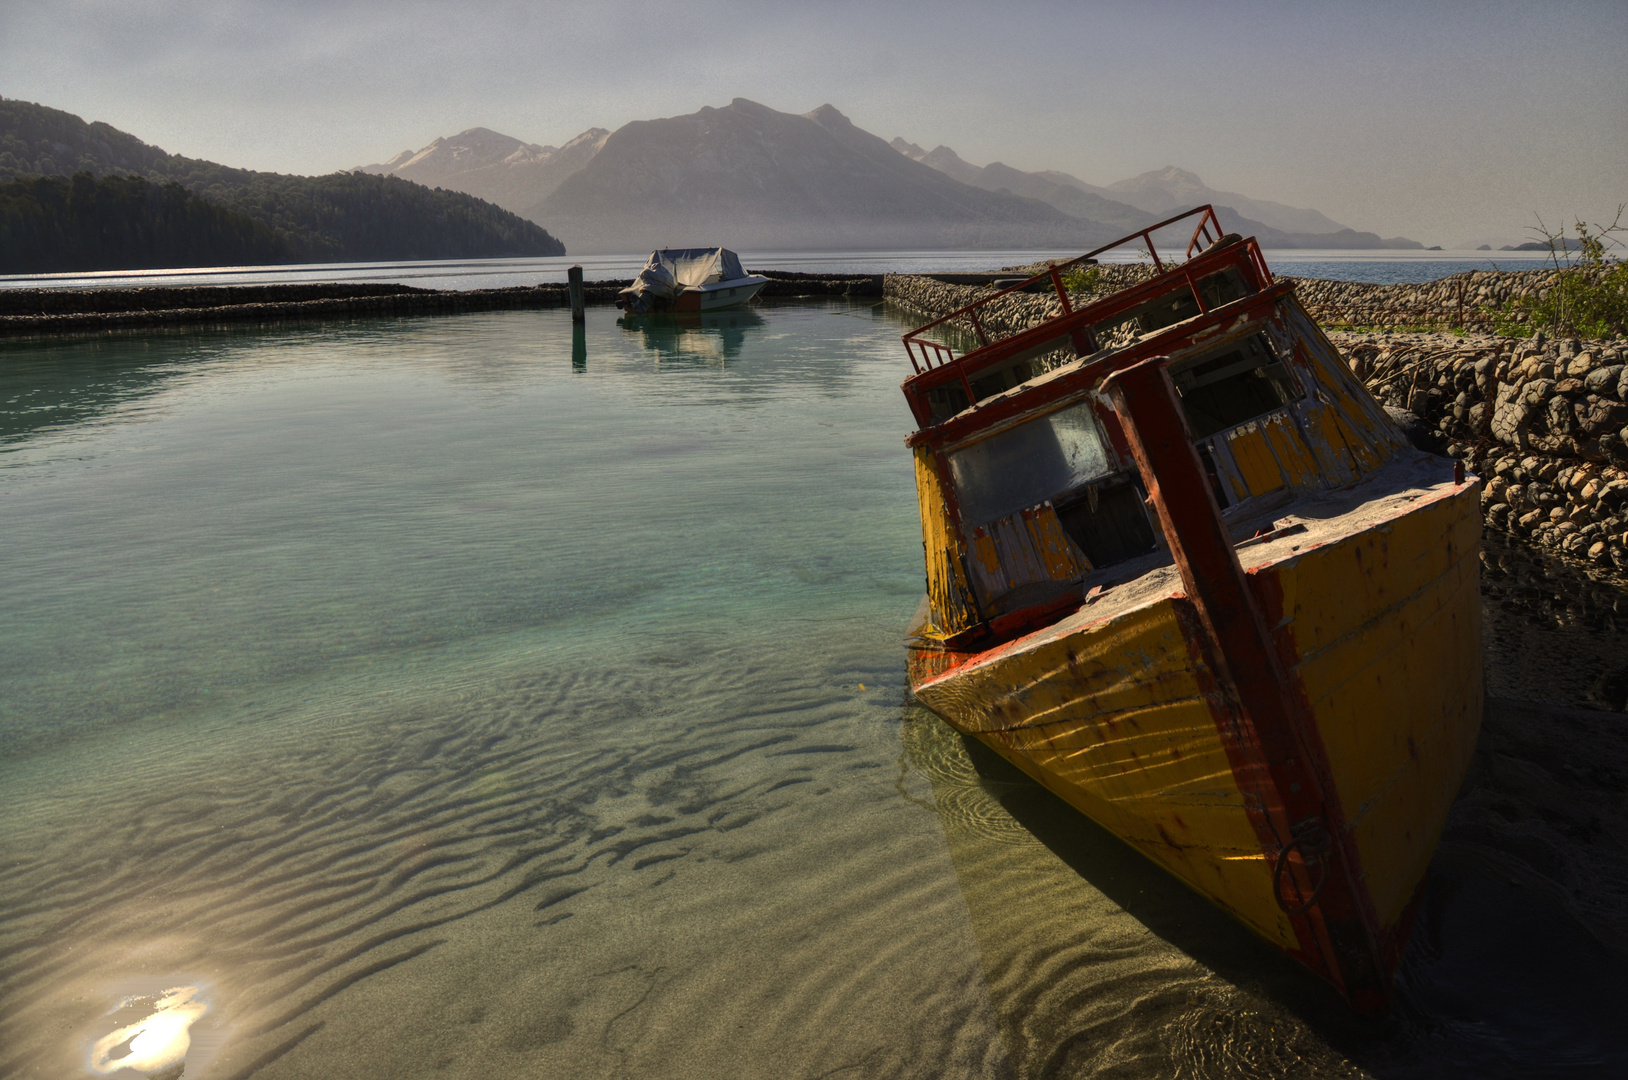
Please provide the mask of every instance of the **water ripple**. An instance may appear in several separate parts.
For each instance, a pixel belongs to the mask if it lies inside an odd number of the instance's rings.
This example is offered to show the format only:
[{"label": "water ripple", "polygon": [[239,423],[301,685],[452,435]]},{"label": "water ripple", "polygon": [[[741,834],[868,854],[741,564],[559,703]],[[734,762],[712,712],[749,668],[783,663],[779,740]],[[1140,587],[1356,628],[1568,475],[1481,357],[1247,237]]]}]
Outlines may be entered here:
[{"label": "water ripple", "polygon": [[[794,1047],[838,1070],[848,1058],[892,1075],[940,1075],[983,1068],[999,1043],[977,1038],[977,981],[944,978],[931,911],[954,908],[954,881],[913,870],[897,835],[875,842],[865,818],[918,814],[877,781],[853,779],[892,728],[873,706],[858,727],[851,698],[817,677],[782,683],[773,701],[764,701],[751,664],[725,654],[710,664],[522,677],[336,723],[313,717],[264,742],[242,737],[208,755],[164,747],[163,781],[77,789],[34,804],[0,834],[9,865],[0,892],[8,916],[0,932],[0,1075],[63,1070],[62,1024],[90,1031],[99,985],[124,972],[195,971],[208,978],[230,1036],[216,1074],[308,1075],[316,1060],[345,1075],[386,1075],[402,1058],[369,1059],[353,1040],[358,1022],[391,1028],[378,1003],[455,992],[476,941],[545,959],[559,973],[547,1023],[527,1011],[502,1019],[491,993],[461,1052],[489,1069],[539,1053],[642,1076],[654,1055],[712,1045],[751,1061],[746,1045]],[[804,829],[824,819],[826,857],[801,885],[780,883]],[[866,1012],[910,1017],[911,1038],[874,1040],[877,1019],[860,1023],[855,1038],[832,1038]],[[619,952],[642,957],[637,993],[624,977],[592,973]],[[667,924],[697,938],[654,948],[642,923]],[[696,933],[697,904],[711,912],[712,933]],[[848,788],[846,811],[823,799],[837,786]],[[528,978],[489,954],[480,965]],[[540,1022],[562,1038],[537,1041]],[[696,982],[713,988],[700,1007]]]}]

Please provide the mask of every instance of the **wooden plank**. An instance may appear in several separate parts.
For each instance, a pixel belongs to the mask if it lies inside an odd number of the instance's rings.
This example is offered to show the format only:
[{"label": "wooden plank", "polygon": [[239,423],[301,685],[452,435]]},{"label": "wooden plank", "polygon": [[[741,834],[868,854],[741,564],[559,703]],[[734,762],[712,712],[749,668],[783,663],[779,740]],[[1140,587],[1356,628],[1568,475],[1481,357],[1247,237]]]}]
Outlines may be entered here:
[{"label": "wooden plank", "polygon": [[942,639],[975,625],[980,621],[974,607],[968,602],[969,590],[961,564],[961,545],[947,509],[947,502],[932,450],[921,445],[913,451],[920,517],[922,525],[928,597],[932,614],[930,628],[922,635]]},{"label": "wooden plank", "polygon": [[1236,465],[1248,489],[1249,496],[1261,496],[1285,487],[1284,477],[1268,446],[1259,422],[1253,421],[1231,431],[1226,437],[1227,444]]}]

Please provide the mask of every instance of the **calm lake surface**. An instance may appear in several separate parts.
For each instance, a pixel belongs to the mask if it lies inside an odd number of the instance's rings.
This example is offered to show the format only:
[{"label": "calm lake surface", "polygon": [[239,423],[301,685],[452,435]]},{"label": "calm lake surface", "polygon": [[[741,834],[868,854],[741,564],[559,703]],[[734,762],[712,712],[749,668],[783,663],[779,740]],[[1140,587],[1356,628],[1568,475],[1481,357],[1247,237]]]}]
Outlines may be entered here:
[{"label": "calm lake surface", "polygon": [[1535,806],[1544,791],[1519,769],[1450,826],[1406,964],[1398,1017],[1363,1025],[1315,981],[1075,813],[907,701],[900,636],[922,593],[921,541],[908,456],[899,319],[885,305],[780,304],[692,323],[624,322],[596,307],[579,337],[560,310],[0,343],[0,950],[0,1077],[89,1077],[94,1044],[132,1015],[120,1001],[187,985],[209,1009],[192,1025],[185,1077],[1266,1077],[1619,1075],[1628,1066],[1620,911],[1581,902],[1498,831],[1504,802]]}]

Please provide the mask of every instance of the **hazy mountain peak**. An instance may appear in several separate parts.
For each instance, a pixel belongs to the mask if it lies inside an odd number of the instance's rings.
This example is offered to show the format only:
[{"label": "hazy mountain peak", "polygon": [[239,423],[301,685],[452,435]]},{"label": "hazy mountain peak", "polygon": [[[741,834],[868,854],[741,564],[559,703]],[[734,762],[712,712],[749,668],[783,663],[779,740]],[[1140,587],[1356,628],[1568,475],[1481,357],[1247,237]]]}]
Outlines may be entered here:
[{"label": "hazy mountain peak", "polygon": [[968,187],[903,155],[828,104],[803,114],[784,113],[739,99],[724,108],[703,108],[692,114],[632,122],[616,130],[591,162],[565,180],[526,215],[560,225],[574,250],[618,250],[721,243],[740,248],[1014,247],[1085,244],[1108,231],[1094,222],[1070,217],[1041,202]]},{"label": "hazy mountain peak", "polygon": [[901,137],[895,137],[888,145],[911,159],[919,161],[926,156],[927,152],[920,146],[905,140]]},{"label": "hazy mountain peak", "polygon": [[710,112],[733,112],[756,116],[766,116],[774,114],[775,110],[759,103],[743,97],[735,97],[724,109],[714,109],[710,107],[704,107],[698,111],[698,115]]},{"label": "hazy mountain peak", "polygon": [[983,170],[965,161],[953,149],[941,144],[919,159],[922,163],[930,166],[961,182],[991,190],[995,189],[980,182]]},{"label": "hazy mountain peak", "polygon": [[385,163],[361,167],[353,171],[394,175],[429,186],[464,192],[492,202],[512,212],[523,213],[554,189],[560,181],[586,164],[602,147],[610,132],[602,128],[591,128],[559,147],[529,143],[485,127],[472,127],[455,135],[439,137],[419,151],[403,153]]},{"label": "hazy mountain peak", "polygon": [[954,150],[942,144],[938,145],[930,152],[913,143],[908,142],[901,137],[896,137],[888,146],[909,158],[927,165],[963,183],[989,190],[997,190],[990,185],[981,182],[982,169],[964,161]]},{"label": "hazy mountain peak", "polygon": [[433,185],[453,174],[475,168],[506,163],[511,164],[545,161],[556,152],[556,148],[528,143],[483,127],[473,127],[452,136],[439,137],[417,152],[405,152],[385,163],[360,167],[351,171],[379,174],[394,174]]},{"label": "hazy mountain peak", "polygon": [[560,152],[578,147],[584,144],[602,140],[611,133],[608,129],[594,127],[587,130],[570,140],[559,148]]},{"label": "hazy mountain peak", "polygon": [[829,130],[853,128],[852,121],[833,106],[828,103],[802,115]]},{"label": "hazy mountain peak", "polygon": [[1107,185],[1113,191],[1145,195],[1159,204],[1157,211],[1151,206],[1141,207],[1155,212],[1214,201],[1208,197],[1211,191],[1195,173],[1172,166],[1167,166],[1161,169],[1147,172],[1134,177]]},{"label": "hazy mountain peak", "polygon": [[[463,130],[452,138],[459,141],[478,140],[519,141],[484,127],[478,126]],[[439,138],[437,141],[446,141]]]},{"label": "hazy mountain peak", "polygon": [[1315,210],[1294,207],[1233,192],[1212,189],[1196,174],[1171,165],[1108,185],[1108,189],[1118,198],[1143,210],[1162,216],[1206,203],[1221,207],[1229,207],[1243,217],[1291,234],[1331,234],[1349,229]]},{"label": "hazy mountain peak", "polygon": [[1149,171],[1132,178],[1114,183],[1108,186],[1117,189],[1128,189],[1153,183],[1185,185],[1195,187],[1204,187],[1203,181],[1194,173],[1172,165],[1167,165],[1161,169]]},{"label": "hazy mountain peak", "polygon": [[1095,188],[1065,173],[1029,173],[995,162],[982,167],[966,162],[954,149],[941,144],[929,152],[901,138],[897,138],[889,145],[904,156],[919,161],[961,183],[988,191],[1009,194],[1046,203],[1070,217],[1129,232],[1151,222],[1153,218],[1137,208],[1107,197],[1105,189]]}]

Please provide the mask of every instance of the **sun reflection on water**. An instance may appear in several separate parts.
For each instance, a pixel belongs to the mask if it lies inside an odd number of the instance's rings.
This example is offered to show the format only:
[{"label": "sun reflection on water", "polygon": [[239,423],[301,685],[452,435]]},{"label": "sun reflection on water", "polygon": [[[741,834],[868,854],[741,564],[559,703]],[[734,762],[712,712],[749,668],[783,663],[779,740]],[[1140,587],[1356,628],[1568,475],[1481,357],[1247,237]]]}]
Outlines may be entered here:
[{"label": "sun reflection on water", "polygon": [[92,1049],[90,1066],[96,1073],[107,1074],[124,1068],[150,1074],[165,1070],[183,1061],[191,1045],[190,1026],[208,1011],[208,1003],[196,999],[200,989],[194,985],[169,988],[158,995],[130,997],[119,1002],[112,1012],[144,1007],[148,1010],[145,1016],[116,1028],[96,1042]]}]

